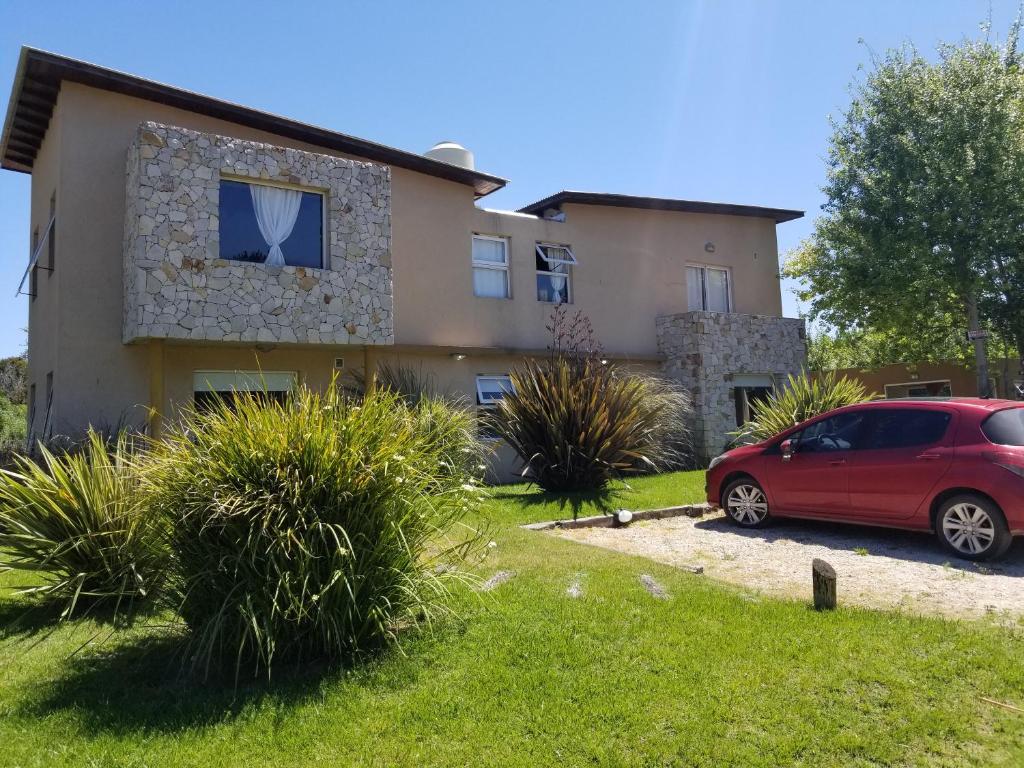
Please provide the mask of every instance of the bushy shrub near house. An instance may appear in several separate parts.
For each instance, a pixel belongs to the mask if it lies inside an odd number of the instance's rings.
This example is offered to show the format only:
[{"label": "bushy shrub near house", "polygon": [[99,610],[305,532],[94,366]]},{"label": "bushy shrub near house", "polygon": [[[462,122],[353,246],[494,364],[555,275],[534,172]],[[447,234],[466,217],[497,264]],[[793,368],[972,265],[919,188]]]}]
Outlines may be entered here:
[{"label": "bushy shrub near house", "polygon": [[514,391],[504,395],[490,419],[494,430],[514,448],[525,465],[524,475],[546,490],[563,492],[601,489],[614,479],[627,475],[673,468],[686,460],[691,405],[689,395],[673,383],[655,376],[629,371],[602,357],[588,320],[579,312],[570,320],[561,305],[555,309],[549,329],[552,333],[551,354],[544,360],[526,359],[510,376]]},{"label": "bushy shrub near house", "polygon": [[26,382],[27,372],[27,355],[21,355],[0,359],[0,394],[12,403],[19,405],[25,405],[27,401],[27,386]]},{"label": "bushy shrub near house", "polygon": [[56,454],[40,446],[40,463],[20,456],[11,470],[0,470],[0,567],[34,572],[43,576],[43,585],[23,590],[63,602],[65,616],[72,614],[80,602],[103,603],[125,611],[155,596],[167,563],[159,520],[149,511],[140,493],[140,486],[127,435],[123,434],[111,444],[93,431],[80,451]]},{"label": "bushy shrub near house", "polygon": [[[24,449],[27,435],[27,406],[23,403],[19,404],[13,403],[5,396],[0,393],[0,456]],[[0,467],[4,464],[1,460]]]},{"label": "bushy shrub near house", "polygon": [[383,646],[395,638],[400,628],[444,611],[451,578],[463,578],[455,568],[437,566],[462,558],[474,535],[458,525],[478,501],[479,490],[471,474],[477,460],[477,444],[470,415],[427,397],[412,405],[386,389],[348,400],[333,387],[322,395],[301,388],[283,405],[245,397],[190,415],[157,447],[144,476],[150,502],[169,524],[173,568],[167,592],[190,631],[192,662],[204,672],[229,665],[237,674],[269,670],[279,660],[342,660]]},{"label": "bushy shrub near house", "polygon": [[798,376],[789,376],[786,385],[753,405],[753,419],[732,434],[739,443],[754,443],[766,440],[805,420],[839,407],[858,403],[871,399],[862,383],[845,377],[837,377],[835,372],[831,371],[813,376],[803,373]]}]

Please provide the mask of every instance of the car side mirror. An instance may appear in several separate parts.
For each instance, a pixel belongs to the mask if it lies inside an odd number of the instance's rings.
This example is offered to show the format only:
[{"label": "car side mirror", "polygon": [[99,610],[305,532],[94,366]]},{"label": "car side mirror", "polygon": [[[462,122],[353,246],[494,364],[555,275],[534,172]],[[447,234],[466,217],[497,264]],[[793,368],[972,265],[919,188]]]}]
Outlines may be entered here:
[{"label": "car side mirror", "polygon": [[780,444],[780,448],[782,455],[782,461],[789,461],[792,457],[795,451],[796,445],[794,440],[790,439],[786,439]]}]

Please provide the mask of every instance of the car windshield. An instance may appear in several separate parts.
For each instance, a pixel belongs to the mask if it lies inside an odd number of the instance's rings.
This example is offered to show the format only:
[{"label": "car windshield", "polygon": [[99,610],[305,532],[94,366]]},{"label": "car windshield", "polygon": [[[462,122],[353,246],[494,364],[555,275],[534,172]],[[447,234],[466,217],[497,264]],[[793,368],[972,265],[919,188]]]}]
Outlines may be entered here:
[{"label": "car windshield", "polygon": [[986,438],[994,444],[1012,446],[1024,446],[1024,407],[1017,407],[998,411],[984,421],[981,428]]}]

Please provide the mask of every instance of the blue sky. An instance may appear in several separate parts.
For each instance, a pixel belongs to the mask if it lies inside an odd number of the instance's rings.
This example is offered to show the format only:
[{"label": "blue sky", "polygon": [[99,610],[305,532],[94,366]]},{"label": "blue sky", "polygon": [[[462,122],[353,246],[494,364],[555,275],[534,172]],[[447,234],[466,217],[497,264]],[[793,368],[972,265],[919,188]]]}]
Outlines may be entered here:
[{"label": "blue sky", "polygon": [[[176,2],[168,4],[51,2],[0,0],[0,86],[5,110],[20,47],[24,43],[420,153],[442,138],[459,141],[474,151],[478,168],[510,179],[508,187],[484,200],[487,207],[515,208],[564,188],[801,208],[808,217],[778,228],[781,252],[805,237],[820,206],[829,117],[846,107],[849,84],[870,54],[859,38],[877,52],[909,40],[928,53],[938,41],[976,35],[991,6],[995,32],[1001,37],[1017,12],[1017,0],[949,0],[835,2],[748,0],[637,2],[344,2]],[[0,356],[23,350],[28,302],[13,295],[28,257],[29,176],[2,171],[0,183]],[[786,290],[785,313],[794,317],[800,309]]]}]

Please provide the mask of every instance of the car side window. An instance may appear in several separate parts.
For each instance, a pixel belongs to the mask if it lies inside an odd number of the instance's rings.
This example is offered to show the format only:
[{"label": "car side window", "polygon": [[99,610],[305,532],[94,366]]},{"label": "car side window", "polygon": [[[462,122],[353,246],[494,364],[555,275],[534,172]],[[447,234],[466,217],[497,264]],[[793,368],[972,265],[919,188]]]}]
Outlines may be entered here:
[{"label": "car side window", "polygon": [[941,440],[946,431],[951,420],[951,415],[948,411],[917,409],[878,409],[871,413],[864,431],[863,448],[869,450],[906,448],[931,445]]},{"label": "car side window", "polygon": [[814,423],[803,430],[795,439],[798,452],[805,453],[817,453],[853,450],[859,447],[859,435],[865,419],[863,411],[838,414]]}]

